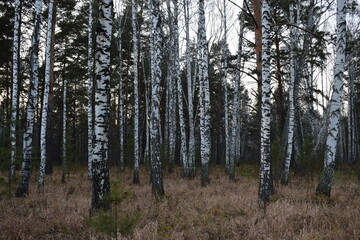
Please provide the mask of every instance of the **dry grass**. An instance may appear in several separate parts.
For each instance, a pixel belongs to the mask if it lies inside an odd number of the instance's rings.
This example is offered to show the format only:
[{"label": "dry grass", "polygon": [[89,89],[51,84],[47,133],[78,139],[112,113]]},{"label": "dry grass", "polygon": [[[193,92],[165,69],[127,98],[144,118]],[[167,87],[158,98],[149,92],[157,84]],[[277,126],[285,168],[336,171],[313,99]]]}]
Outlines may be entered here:
[{"label": "dry grass", "polygon": [[[331,199],[322,199],[313,195],[317,181],[292,177],[291,185],[284,187],[280,185],[276,185],[276,193],[273,197],[272,202],[265,210],[259,207],[257,200],[257,178],[252,176],[239,177],[236,182],[228,180],[222,170],[214,169],[211,174],[212,179],[210,185],[204,188],[200,186],[199,179],[187,180],[180,177],[181,169],[171,175],[166,174],[164,180],[166,195],[162,200],[156,202],[151,193],[151,188],[148,182],[148,172],[141,170],[141,185],[131,185],[131,171],[121,174],[114,171],[111,173],[112,183],[112,189],[128,192],[128,197],[117,206],[117,218],[137,216],[133,223],[135,228],[129,230],[127,236],[123,236],[119,233],[118,239],[279,239],[359,239],[360,233],[360,186],[358,181],[338,178],[334,185]],[[109,239],[115,236],[97,232],[89,224],[89,211],[91,192],[91,184],[86,178],[85,171],[71,175],[66,184],[61,184],[58,172],[46,179],[44,193],[38,193],[33,179],[30,196],[21,199],[0,195],[0,239]]]}]

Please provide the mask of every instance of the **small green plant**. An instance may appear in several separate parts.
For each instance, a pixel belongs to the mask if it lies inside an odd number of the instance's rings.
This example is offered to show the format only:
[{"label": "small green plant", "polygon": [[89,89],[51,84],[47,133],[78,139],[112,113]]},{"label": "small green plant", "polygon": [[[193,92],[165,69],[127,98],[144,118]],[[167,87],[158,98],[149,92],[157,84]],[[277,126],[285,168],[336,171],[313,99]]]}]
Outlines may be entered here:
[{"label": "small green plant", "polygon": [[[140,217],[140,213],[136,212],[130,213],[123,215],[119,206],[119,205],[132,194],[125,190],[114,187],[109,195],[105,199],[112,207],[112,211],[100,211],[93,217],[89,221],[89,225],[99,232],[101,232],[116,238],[117,240],[118,233],[125,236],[131,235],[139,221]],[[116,182],[112,184],[116,185]]]}]

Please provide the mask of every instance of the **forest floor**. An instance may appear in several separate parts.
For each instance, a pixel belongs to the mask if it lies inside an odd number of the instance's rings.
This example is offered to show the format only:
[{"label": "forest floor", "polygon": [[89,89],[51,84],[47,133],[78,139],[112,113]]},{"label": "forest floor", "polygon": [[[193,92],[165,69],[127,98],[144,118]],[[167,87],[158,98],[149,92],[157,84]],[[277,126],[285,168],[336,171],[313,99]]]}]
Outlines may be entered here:
[{"label": "forest floor", "polygon": [[112,168],[111,175],[111,189],[112,211],[101,213],[90,219],[89,212],[91,193],[91,182],[87,179],[85,168],[73,170],[65,184],[61,183],[60,170],[55,170],[54,174],[46,177],[44,191],[39,193],[33,176],[30,193],[26,198],[9,197],[6,187],[6,176],[0,175],[0,239],[137,239],[141,240],[154,239],[291,239],[359,239],[360,233],[360,181],[350,172],[338,171],[334,184],[331,198],[320,198],[314,194],[317,182],[316,178],[291,176],[291,183],[285,187],[275,183],[275,194],[266,209],[260,207],[257,200],[258,184],[256,167],[245,165],[237,169],[237,181],[230,181],[222,169],[211,169],[211,183],[206,187],[201,187],[198,177],[192,180],[182,179],[180,167],[173,174],[165,173],[164,179],[165,197],[158,201],[152,196],[148,170],[141,169],[140,185],[133,185],[130,169],[121,174]]}]

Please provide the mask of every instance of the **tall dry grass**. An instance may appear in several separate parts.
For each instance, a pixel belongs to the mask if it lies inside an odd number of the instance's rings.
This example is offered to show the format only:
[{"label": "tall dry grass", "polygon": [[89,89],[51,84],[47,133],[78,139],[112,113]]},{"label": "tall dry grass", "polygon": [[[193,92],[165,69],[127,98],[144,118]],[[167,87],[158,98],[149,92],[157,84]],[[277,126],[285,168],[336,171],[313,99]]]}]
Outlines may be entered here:
[{"label": "tall dry grass", "polygon": [[[239,176],[236,181],[230,181],[221,169],[213,169],[211,173],[211,183],[206,187],[201,187],[199,179],[189,180],[181,178],[181,169],[172,174],[165,174],[164,184],[166,195],[162,200],[156,202],[151,193],[151,188],[149,184],[149,172],[142,170],[139,185],[131,185],[132,177],[130,170],[121,174],[115,171],[111,172],[112,190],[126,192],[128,197],[116,206],[117,218],[136,216],[131,229],[124,236],[119,229],[118,239],[259,239],[360,239],[360,186],[358,180],[338,177],[334,184],[331,199],[323,199],[315,196],[316,179],[301,178],[292,176],[291,184],[286,187],[276,184],[276,193],[273,197],[271,203],[265,210],[259,207],[257,200],[257,176],[249,175],[245,177]],[[2,194],[0,198],[0,239],[111,239],[116,235],[97,232],[89,223],[89,211],[91,192],[91,183],[86,178],[86,169],[71,175],[66,184],[62,184],[60,172],[56,172],[51,176],[47,176],[44,192],[38,194],[34,180],[31,184],[31,190],[28,197],[19,199]]]}]

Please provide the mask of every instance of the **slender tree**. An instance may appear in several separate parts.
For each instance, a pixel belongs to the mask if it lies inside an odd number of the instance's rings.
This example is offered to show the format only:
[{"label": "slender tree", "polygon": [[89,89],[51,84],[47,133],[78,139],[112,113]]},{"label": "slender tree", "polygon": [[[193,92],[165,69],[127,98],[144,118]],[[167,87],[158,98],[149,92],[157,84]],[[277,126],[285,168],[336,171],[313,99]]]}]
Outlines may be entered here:
[{"label": "slender tree", "polygon": [[[293,152],[294,125],[295,121],[294,96],[295,72],[296,74],[295,57],[295,50],[297,47],[296,39],[297,35],[297,31],[295,27],[291,27],[290,30],[290,73],[289,96],[289,106],[288,110],[289,112],[288,121],[287,144],[284,165],[284,169],[281,181],[282,184],[287,185],[288,183],[289,172],[291,159]],[[294,8],[294,4],[292,2],[289,6],[290,18],[290,23],[295,24]]]},{"label": "slender tree", "polygon": [[161,44],[161,19],[160,4],[160,0],[152,0],[152,40],[153,44],[151,60],[152,62],[152,83],[151,106],[151,114],[150,118],[151,124],[150,128],[151,128],[150,134],[151,142],[151,174],[152,188],[153,194],[157,197],[164,195],[163,179],[162,166],[160,156],[160,113],[159,109],[160,105],[160,90],[161,68],[160,69],[162,47]]},{"label": "slender tree", "polygon": [[67,163],[66,146],[67,142],[66,141],[66,130],[67,126],[66,122],[67,104],[67,80],[65,76],[63,76],[63,112],[62,119],[63,123],[62,128],[62,182],[65,183],[65,181],[67,170]]},{"label": "slender tree", "polygon": [[200,113],[200,124],[201,152],[201,160],[202,164],[201,177],[201,182],[204,187],[209,181],[209,163],[211,142],[210,141],[210,91],[209,87],[208,66],[208,49],[206,37],[204,0],[199,0],[198,40],[198,55],[199,73],[200,87],[199,91]]},{"label": "slender tree", "polygon": [[88,107],[87,105],[88,110],[87,114],[88,114],[87,118],[88,136],[87,140],[88,158],[88,177],[91,178],[92,176],[92,171],[93,151],[93,139],[94,135],[93,130],[94,132],[93,119],[93,50],[92,45],[93,47],[92,32],[92,26],[93,18],[92,20],[93,10],[93,0],[89,0],[88,27],[88,94]]},{"label": "slender tree", "polygon": [[[238,48],[237,59],[236,64],[237,70],[235,78],[234,89],[232,120],[230,153],[230,170],[234,168],[236,158],[240,155],[239,153],[237,157],[236,149],[240,149],[240,143],[237,138],[241,137],[239,133],[240,131],[240,124],[238,124],[240,121],[240,101],[239,102],[240,94],[241,76],[240,72],[242,63],[241,58],[243,45],[244,25],[244,14],[242,11],[239,18],[240,26],[239,37]],[[235,176],[235,171],[231,172],[231,170],[229,176],[232,180]]]},{"label": "slender tree", "polygon": [[175,56],[176,52],[175,39],[175,27],[174,14],[171,9],[171,0],[167,0],[168,17],[169,31],[168,46],[169,56],[167,76],[167,83],[166,96],[167,100],[166,109],[166,129],[165,133],[168,141],[168,147],[169,165],[168,169],[170,173],[174,171],[173,170],[175,163],[176,136],[176,90],[176,69]]},{"label": "slender tree", "polygon": [[226,168],[230,179],[234,179],[234,162],[232,162],[232,158],[230,156],[230,151],[231,143],[230,145],[229,124],[229,119],[228,96],[228,55],[227,32],[227,17],[226,4],[226,0],[224,0],[223,3],[223,14],[222,12],[223,17],[224,31],[222,51],[223,57],[223,82],[224,104],[224,119],[225,141],[225,154]]},{"label": "slender tree", "polygon": [[175,71],[175,75],[177,86],[178,111],[179,117],[180,132],[181,136],[180,151],[180,161],[181,159],[186,169],[188,164],[187,155],[187,146],[186,131],[183,106],[183,91],[181,81],[180,63],[179,50],[180,52],[179,45],[179,34],[178,17],[179,13],[178,0],[173,0],[174,8],[174,51]]},{"label": "slender tree", "polygon": [[268,204],[270,200],[271,184],[271,166],[270,143],[270,115],[271,111],[270,94],[271,96],[270,83],[271,79],[270,72],[270,54],[271,48],[270,25],[270,21],[271,19],[269,1],[267,0],[263,0],[262,3],[262,77],[261,118],[261,147],[260,151],[261,155],[260,164],[259,196],[260,201],[264,204]]},{"label": "slender tree", "polygon": [[14,29],[13,40],[13,47],[12,51],[13,55],[12,88],[12,92],[11,115],[10,131],[11,147],[11,163],[9,175],[10,182],[12,181],[15,173],[15,164],[16,142],[16,126],[18,102],[18,87],[19,65],[19,55],[20,37],[21,15],[21,0],[16,0],[15,3]]},{"label": "slender tree", "polygon": [[134,88],[134,143],[134,166],[133,183],[135,184],[139,183],[139,100],[138,77],[138,40],[137,17],[137,0],[132,0],[132,27],[133,35],[132,33],[133,47],[133,58],[134,66],[133,64],[134,76],[134,82],[133,80]]},{"label": "slender tree", "polygon": [[27,103],[26,112],[26,126],[23,138],[23,160],[22,167],[21,178],[16,194],[17,197],[22,197],[28,194],[29,182],[31,174],[32,160],[33,139],[34,125],[35,113],[37,104],[38,82],[38,57],[39,45],[41,22],[42,0],[36,0],[35,3],[34,29],[31,37],[30,60],[31,71],[30,74],[30,84],[29,95]]},{"label": "slender tree", "polygon": [[345,0],[337,0],[337,33],[336,50],[335,67],[334,80],[331,99],[330,101],[328,131],[327,135],[325,155],[323,172],[321,177],[320,182],[315,192],[320,195],[330,196],[335,169],[335,158],[337,146],[337,140],[339,133],[340,112],[341,108],[343,84],[345,61],[346,33],[346,5]]},{"label": "slender tree", "polygon": [[187,158],[188,162],[185,166],[184,164],[185,172],[185,177],[194,177],[195,173],[195,130],[193,105],[194,93],[194,84],[192,83],[191,70],[190,42],[190,30],[189,23],[190,19],[189,14],[190,16],[189,5],[189,0],[184,0],[184,9],[186,40],[186,77],[187,81],[188,105],[188,110],[189,132],[189,137],[188,154]]},{"label": "slender tree", "polygon": [[41,190],[44,186],[44,180],[46,160],[46,141],[47,121],[49,93],[50,74],[50,70],[51,66],[50,64],[51,58],[50,60],[51,52],[50,54],[51,48],[51,32],[52,26],[53,10],[54,0],[50,0],[49,5],[48,13],[47,34],[46,38],[45,61],[45,75],[43,97],[43,102],[41,118],[40,148],[41,156],[40,162],[40,166],[38,182],[38,186]]},{"label": "slender tree", "polygon": [[92,191],[92,210],[105,209],[109,207],[107,202],[105,200],[105,196],[110,192],[109,171],[108,146],[109,120],[110,103],[109,101],[110,93],[110,52],[112,28],[112,17],[113,9],[112,0],[99,0],[99,12],[97,33],[96,38],[95,69],[96,82],[95,97],[95,122],[94,126],[95,138],[95,142],[93,152],[92,175],[93,184]]}]

